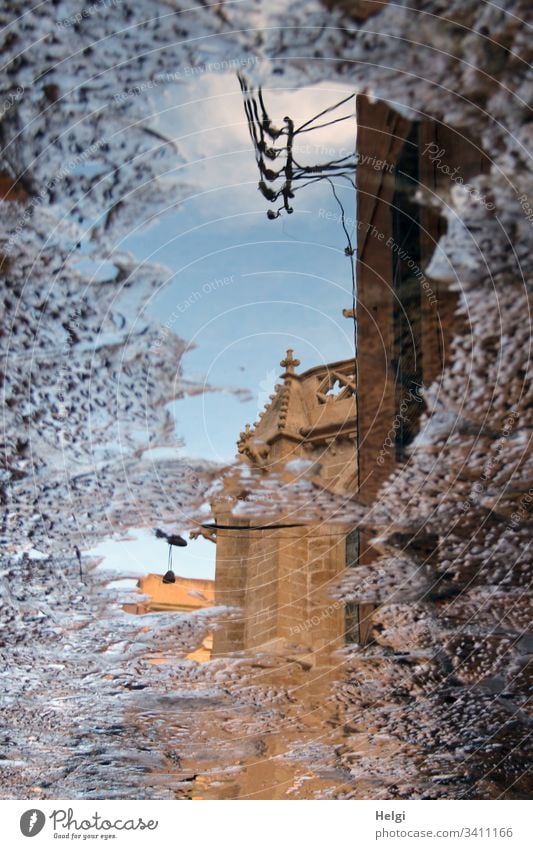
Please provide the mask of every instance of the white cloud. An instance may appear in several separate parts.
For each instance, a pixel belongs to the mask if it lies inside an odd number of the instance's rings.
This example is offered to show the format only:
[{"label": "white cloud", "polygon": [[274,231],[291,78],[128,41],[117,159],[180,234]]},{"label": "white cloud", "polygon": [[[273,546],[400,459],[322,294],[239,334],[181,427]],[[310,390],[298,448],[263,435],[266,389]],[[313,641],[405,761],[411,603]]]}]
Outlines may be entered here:
[{"label": "white cloud", "polygon": [[[157,90],[153,96],[155,108],[158,112],[157,128],[174,138],[182,154],[190,164],[184,171],[185,180],[201,189],[221,188],[226,191],[214,192],[208,201],[213,210],[227,207],[227,186],[235,186],[231,194],[233,209],[241,206],[241,201],[249,207],[252,194],[249,184],[258,182],[258,171],[246,120],[240,88],[235,73],[205,74],[189,81],[186,86],[171,86],[165,91]],[[267,89],[262,93],[271,118],[275,126],[283,126],[283,117],[288,114],[298,127],[323,110],[349,95],[352,91],[345,86],[323,83],[299,90]],[[352,153],[355,145],[355,118],[302,134],[296,138],[294,148],[297,161],[305,165],[328,161]],[[342,107],[318,120],[317,124],[325,123],[333,118],[354,115],[355,105],[352,99]],[[257,206],[264,205],[264,200],[257,193]]]}]

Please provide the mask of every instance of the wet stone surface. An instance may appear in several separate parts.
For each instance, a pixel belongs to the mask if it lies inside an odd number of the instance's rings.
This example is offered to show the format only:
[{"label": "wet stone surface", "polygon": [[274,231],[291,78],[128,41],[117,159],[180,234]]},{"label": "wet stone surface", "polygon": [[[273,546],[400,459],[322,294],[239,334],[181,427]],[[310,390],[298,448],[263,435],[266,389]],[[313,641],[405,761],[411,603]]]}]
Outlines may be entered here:
[{"label": "wet stone surface", "polygon": [[[526,1],[425,3],[422,13],[388,3],[365,27],[349,4],[293,1],[266,4],[260,15],[252,2],[220,9],[199,3],[189,15],[169,19],[167,3],[120,3],[79,26],[57,26],[54,5],[24,17],[24,26],[3,43],[7,72],[1,96],[20,90],[2,113],[2,228],[0,242],[5,303],[0,326],[5,364],[2,463],[1,663],[2,715],[0,768],[5,798],[203,798],[208,797],[521,798],[532,793],[526,769],[530,748],[530,589],[532,388],[529,365],[532,265],[530,119],[532,50]],[[138,309],[168,278],[162,266],[144,265],[115,246],[136,224],[187,193],[180,180],[168,177],[180,160],[174,144],[163,144],[153,156],[153,130],[143,124],[144,99],[122,94],[175,68],[243,54],[267,61],[267,77],[299,87],[330,78],[389,101],[405,116],[428,115],[453,129],[474,126],[491,167],[472,181],[478,195],[448,184],[431,197],[447,227],[425,272],[458,297],[445,371],[425,387],[420,432],[372,507],[351,503],[351,516],[379,540],[379,562],[352,572],[335,591],[342,601],[381,604],[372,621],[372,643],[365,648],[347,647],[311,670],[291,653],[222,655],[202,664],[186,659],[213,629],[215,613],[130,615],[121,608],[129,599],[85,564],[81,582],[77,561],[60,555],[75,542],[88,551],[112,529],[174,525],[176,509],[196,510],[204,483],[179,461],[166,464],[163,487],[156,464],[143,460],[137,429],[143,423],[151,447],[176,443],[168,402],[199,388],[183,378],[180,363],[187,342],[172,333],[150,358],[161,329]],[[92,261],[114,267],[98,284],[78,266],[78,243]],[[415,537],[421,529],[437,542],[435,559],[423,571]],[[98,160],[99,176],[81,169],[83,151]],[[50,557],[40,560],[21,553],[35,547]],[[79,9],[67,1],[62,7],[65,18]],[[326,496],[317,507],[327,512],[335,507]],[[132,204],[122,202],[135,186]],[[64,128],[78,126],[74,139]]]}]

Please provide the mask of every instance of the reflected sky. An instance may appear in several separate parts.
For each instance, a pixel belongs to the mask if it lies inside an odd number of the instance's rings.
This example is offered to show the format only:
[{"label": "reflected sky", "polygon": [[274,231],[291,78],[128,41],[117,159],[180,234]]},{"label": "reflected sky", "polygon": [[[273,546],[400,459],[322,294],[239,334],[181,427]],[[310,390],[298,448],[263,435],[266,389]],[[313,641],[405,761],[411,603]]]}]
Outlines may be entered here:
[{"label": "reflected sky", "polygon": [[[344,253],[346,238],[341,227],[339,207],[326,181],[299,190],[293,202],[295,212],[272,221],[266,218],[268,204],[258,190],[258,171],[246,121],[239,83],[234,73],[200,75],[186,84],[155,89],[151,96],[152,128],[175,141],[182,159],[175,174],[190,190],[183,201],[169,197],[168,208],[153,222],[141,222],[122,244],[141,260],[162,263],[172,270],[168,285],[154,295],[144,308],[191,345],[182,363],[185,377],[202,385],[206,391],[171,403],[183,456],[226,462],[234,458],[236,441],[246,422],[254,422],[282,372],[278,364],[288,347],[294,349],[303,369],[353,355],[353,325],[342,316],[342,309],[351,306],[350,262]],[[284,115],[291,115],[297,126],[351,93],[342,85],[322,84],[304,90],[265,89],[264,99],[274,124],[282,126]],[[355,144],[354,101],[348,102],[334,116],[351,118],[304,135],[295,144],[295,159],[310,165],[353,153]],[[165,556],[164,546],[145,531],[137,531],[135,543],[105,542],[95,550],[116,564],[140,558],[145,563],[143,571],[152,570]],[[215,546],[203,540],[189,545],[180,574],[212,577]],[[354,192],[347,181],[335,179],[336,192],[344,205],[348,228],[353,241],[355,210]]]}]

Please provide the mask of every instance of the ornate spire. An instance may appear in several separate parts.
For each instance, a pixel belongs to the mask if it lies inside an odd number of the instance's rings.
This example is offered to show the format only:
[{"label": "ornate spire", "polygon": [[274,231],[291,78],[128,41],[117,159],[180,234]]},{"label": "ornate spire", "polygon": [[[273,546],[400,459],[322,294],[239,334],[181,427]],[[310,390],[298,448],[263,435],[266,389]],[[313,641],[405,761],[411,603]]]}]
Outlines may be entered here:
[{"label": "ornate spire", "polygon": [[286,370],[282,376],[284,377],[295,374],[295,368],[300,365],[300,361],[293,357],[293,349],[288,349],[286,353],[286,357],[280,362],[281,367]]}]

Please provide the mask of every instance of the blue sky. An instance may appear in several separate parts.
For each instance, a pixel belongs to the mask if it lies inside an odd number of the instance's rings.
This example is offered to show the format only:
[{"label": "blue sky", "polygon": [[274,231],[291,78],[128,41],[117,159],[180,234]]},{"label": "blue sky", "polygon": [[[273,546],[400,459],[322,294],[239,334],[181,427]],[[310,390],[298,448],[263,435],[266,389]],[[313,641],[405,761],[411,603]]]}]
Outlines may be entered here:
[{"label": "blue sky", "polygon": [[[246,123],[239,85],[235,74],[202,75],[183,84],[152,93],[153,127],[175,139],[184,162],[177,174],[191,188],[187,198],[177,204],[169,197],[169,210],[146,229],[127,240],[123,245],[139,258],[166,264],[172,271],[172,280],[147,306],[149,312],[194,346],[182,362],[185,376],[217,389],[172,403],[177,435],[184,440],[183,456],[228,462],[235,455],[235,443],[245,423],[254,421],[281,373],[279,362],[288,347],[293,348],[303,370],[320,363],[348,357],[353,353],[353,326],[342,315],[342,308],[351,306],[350,264],[343,251],[347,241],[337,219],[339,208],[327,183],[310,186],[295,195],[295,214],[271,221],[266,218],[267,202],[257,189],[258,173]],[[299,124],[350,93],[344,86],[321,85],[299,91],[265,90],[264,97],[272,119],[279,125],[287,113]],[[142,572],[161,569],[166,556],[165,548],[145,531],[137,531],[134,542],[105,542],[96,550],[106,556],[108,565]],[[305,164],[329,160],[354,150],[356,120],[348,120],[303,136],[295,155]],[[213,576],[214,545],[201,540],[179,554],[176,570],[181,574]],[[335,182],[354,232],[355,202],[353,190]],[[353,114],[353,100],[335,115]]]}]

